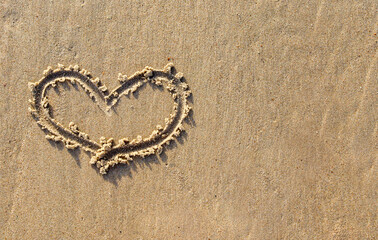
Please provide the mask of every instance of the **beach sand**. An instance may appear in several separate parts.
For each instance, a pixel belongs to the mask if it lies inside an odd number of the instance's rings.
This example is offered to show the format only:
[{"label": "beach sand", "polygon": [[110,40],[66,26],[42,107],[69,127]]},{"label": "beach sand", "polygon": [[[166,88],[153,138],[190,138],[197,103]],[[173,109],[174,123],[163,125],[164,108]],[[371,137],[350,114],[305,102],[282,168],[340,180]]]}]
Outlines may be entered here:
[{"label": "beach sand", "polygon": [[[377,233],[377,48],[377,1],[200,1],[78,1],[21,1],[3,0],[0,9],[0,164],[0,239],[377,239]],[[118,73],[130,76],[148,66],[160,70],[170,63],[181,73],[192,94],[187,100],[192,111],[182,124],[185,129],[161,154],[135,158],[130,164],[116,164],[103,175],[95,165],[90,164],[92,154],[81,147],[69,151],[63,143],[47,140],[45,131],[39,126],[28,110],[33,95],[27,83],[40,81],[47,66],[58,68],[58,63],[67,66],[77,64],[102,81],[110,91],[120,86]],[[168,91],[148,84],[127,96],[122,96],[108,114],[89,98],[82,88],[61,82],[48,96],[54,118],[68,129],[70,121],[99,144],[101,136],[114,139],[148,137],[158,124],[163,125],[172,112],[174,104]]]}]

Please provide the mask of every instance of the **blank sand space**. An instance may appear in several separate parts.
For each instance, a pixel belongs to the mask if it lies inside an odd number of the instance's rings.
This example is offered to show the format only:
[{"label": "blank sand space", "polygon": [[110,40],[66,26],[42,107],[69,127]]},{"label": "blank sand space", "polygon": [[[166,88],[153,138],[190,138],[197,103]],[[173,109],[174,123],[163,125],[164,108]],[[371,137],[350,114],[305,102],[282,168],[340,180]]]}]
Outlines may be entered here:
[{"label": "blank sand space", "polygon": [[[372,0],[360,1],[190,1],[182,2],[170,0],[148,1],[21,1],[3,0],[0,9],[0,173],[0,238],[7,239],[351,239],[377,239],[377,233],[377,88],[377,2]],[[119,165],[103,177],[89,162],[91,158],[82,150],[69,151],[62,145],[49,142],[28,111],[31,94],[27,82],[38,82],[47,66],[78,64],[100,78],[111,90],[119,85],[117,78],[119,72],[130,75],[146,66],[161,69],[169,62],[173,62],[177,70],[183,73],[192,93],[193,114],[190,123],[184,123],[187,132],[158,157],[154,156],[138,159],[131,166]],[[96,140],[101,136],[120,138],[147,135],[173,111],[169,94],[146,86],[137,97],[122,97],[111,117],[104,114],[81,89],[59,87],[60,95],[53,91],[49,92],[56,118],[66,125],[72,121]]]}]

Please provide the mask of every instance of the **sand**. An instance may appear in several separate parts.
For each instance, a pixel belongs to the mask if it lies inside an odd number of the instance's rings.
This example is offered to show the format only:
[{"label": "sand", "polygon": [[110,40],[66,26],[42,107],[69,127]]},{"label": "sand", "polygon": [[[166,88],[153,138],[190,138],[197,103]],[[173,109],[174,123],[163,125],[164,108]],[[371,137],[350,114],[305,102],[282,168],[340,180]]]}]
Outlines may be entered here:
[{"label": "sand", "polygon": [[[44,77],[37,82],[28,84],[33,96],[29,101],[30,105],[28,110],[41,128],[47,134],[45,139],[64,144],[68,150],[74,150],[80,148],[93,155],[89,163],[95,165],[103,175],[107,174],[109,168],[113,167],[120,163],[130,165],[133,160],[139,157],[143,158],[153,155],[160,156],[164,149],[184,133],[183,121],[188,119],[192,109],[189,105],[191,95],[191,91],[183,76],[183,73],[176,71],[172,63],[168,63],[163,70],[156,70],[148,66],[142,71],[137,72],[130,77],[119,73],[119,77],[120,85],[112,91],[109,91],[99,78],[94,78],[89,71],[80,68],[78,65],[65,67],[64,65],[58,63],[58,68],[54,69],[50,66],[44,72]],[[78,91],[78,84],[96,104],[111,118],[113,112],[118,115],[114,108],[122,96],[130,97],[131,94],[137,95],[139,90],[147,84],[151,84],[155,88],[162,90],[166,89],[170,94],[173,101],[173,112],[166,118],[164,127],[158,124],[155,129],[146,139],[139,135],[134,139],[125,138],[119,139],[117,144],[113,138],[100,137],[100,143],[90,139],[88,134],[79,130],[78,125],[71,121],[66,127],[54,118],[54,109],[51,104],[49,92],[53,89],[57,92],[58,85],[65,86],[69,84]]]},{"label": "sand", "polygon": [[[0,125],[0,239],[377,239],[377,234],[377,69],[377,1],[145,1],[19,1],[3,0],[0,9]],[[48,101],[35,101],[30,84],[54,73],[54,69],[77,73],[89,79],[75,77],[49,82]],[[116,91],[139,71],[141,85],[127,93]],[[44,119],[54,119],[65,132],[37,123],[41,113]],[[165,71],[170,76],[157,81],[154,72],[163,73],[166,65],[174,65],[176,72]],[[84,144],[87,138],[94,142],[92,149]],[[137,149],[130,146],[130,141],[140,147],[132,154],[124,154]],[[27,109],[38,111],[37,120]],[[170,90],[176,83],[179,91]],[[75,69],[75,64],[87,70]],[[53,68],[43,74],[48,65]],[[42,108],[35,109],[35,102]]]}]

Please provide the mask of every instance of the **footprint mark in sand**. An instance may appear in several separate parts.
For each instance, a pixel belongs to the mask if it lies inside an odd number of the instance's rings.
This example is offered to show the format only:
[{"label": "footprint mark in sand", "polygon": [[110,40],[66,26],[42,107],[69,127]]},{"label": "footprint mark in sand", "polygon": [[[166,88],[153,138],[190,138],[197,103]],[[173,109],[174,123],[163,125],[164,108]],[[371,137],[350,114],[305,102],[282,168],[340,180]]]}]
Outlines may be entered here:
[{"label": "footprint mark in sand", "polygon": [[[46,138],[58,142],[63,142],[67,149],[74,149],[80,147],[84,150],[92,153],[90,163],[96,166],[99,170],[101,174],[106,174],[109,168],[121,163],[126,164],[130,163],[136,157],[144,157],[150,155],[162,153],[164,146],[166,146],[184,131],[183,124],[184,119],[188,116],[191,109],[188,103],[188,99],[191,94],[189,87],[183,80],[183,75],[181,72],[174,74],[174,68],[172,62],[160,70],[156,70],[150,67],[146,67],[141,71],[137,72],[130,77],[120,74],[118,77],[120,84],[117,88],[110,92],[104,84],[97,78],[93,78],[90,72],[76,65],[67,67],[59,64],[57,70],[50,67],[44,71],[44,77],[35,83],[29,83],[33,98],[29,101],[31,105],[29,110],[34,118],[43,130],[47,132]],[[168,91],[174,102],[173,112],[169,117],[165,119],[165,126],[157,125],[149,137],[144,139],[140,135],[135,139],[122,138],[116,145],[113,138],[106,139],[105,137],[100,137],[100,144],[90,139],[87,133],[81,132],[76,124],[71,122],[67,128],[53,118],[51,112],[47,96],[47,92],[58,84],[68,82],[80,85],[98,106],[107,113],[117,102],[121,96],[130,94],[136,91],[142,86],[147,83],[153,84],[159,87],[165,87]]]}]

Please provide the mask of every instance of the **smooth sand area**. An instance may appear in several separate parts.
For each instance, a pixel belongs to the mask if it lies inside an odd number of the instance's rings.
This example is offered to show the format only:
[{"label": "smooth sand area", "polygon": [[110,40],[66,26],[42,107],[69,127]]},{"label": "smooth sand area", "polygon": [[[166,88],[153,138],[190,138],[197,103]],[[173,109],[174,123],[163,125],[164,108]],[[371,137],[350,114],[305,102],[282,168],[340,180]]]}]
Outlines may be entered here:
[{"label": "smooth sand area", "polygon": [[[2,0],[0,6],[0,201],[0,239],[268,239],[377,239],[377,128],[377,1],[261,1],[114,1]],[[39,101],[41,114],[51,114],[67,131],[53,135],[39,126],[28,110],[33,96],[28,82],[39,82],[48,66],[59,69],[58,63],[86,68],[94,78],[84,85],[90,89],[89,94],[80,86],[58,81],[48,92],[49,107],[43,107],[44,101]],[[158,87],[146,65],[161,71],[168,63],[173,63],[177,71],[171,74],[178,79],[183,78],[184,85],[162,75],[163,88]],[[134,93],[112,92],[135,73],[144,70],[134,83],[143,83]],[[91,96],[110,97],[97,105]],[[53,141],[59,135],[68,136],[64,143]],[[109,96],[96,81],[97,76],[107,88]],[[169,84],[177,87],[177,93],[169,90]],[[135,148],[125,147],[134,139]],[[96,143],[85,142],[87,136]],[[186,95],[187,88],[191,90],[191,96]],[[119,101],[112,105],[112,99]]]}]

